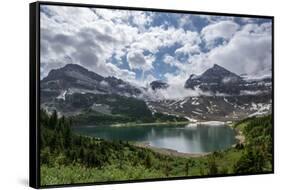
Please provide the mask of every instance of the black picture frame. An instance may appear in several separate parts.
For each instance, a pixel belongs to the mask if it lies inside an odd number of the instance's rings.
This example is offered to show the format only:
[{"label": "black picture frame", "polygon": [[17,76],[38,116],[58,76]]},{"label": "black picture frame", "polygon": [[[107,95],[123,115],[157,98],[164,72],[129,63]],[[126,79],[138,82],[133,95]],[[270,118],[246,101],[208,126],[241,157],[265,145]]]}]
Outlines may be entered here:
[{"label": "black picture frame", "polygon": [[[30,46],[29,53],[30,64],[29,99],[29,124],[30,122],[29,131],[29,185],[34,188],[42,188],[65,187],[82,186],[97,185],[114,184],[158,181],[177,180],[188,179],[204,178],[223,177],[230,177],[247,175],[274,174],[274,16],[241,14],[229,13],[207,12],[196,11],[164,9],[148,8],[134,7],[116,6],[102,5],[70,3],[54,2],[40,1],[29,4],[29,42]],[[272,171],[268,172],[260,173],[234,174],[219,175],[213,176],[209,175],[188,177],[174,177],[136,180],[116,181],[104,182],[88,183],[81,183],[57,185],[53,185],[41,186],[40,183],[40,131],[39,127],[40,109],[40,5],[70,6],[79,7],[100,8],[138,11],[151,11],[156,12],[177,13],[201,15],[229,16],[234,17],[239,17],[260,18],[271,19],[272,23],[272,89],[272,124],[273,128],[272,133],[273,146],[272,151]]]}]

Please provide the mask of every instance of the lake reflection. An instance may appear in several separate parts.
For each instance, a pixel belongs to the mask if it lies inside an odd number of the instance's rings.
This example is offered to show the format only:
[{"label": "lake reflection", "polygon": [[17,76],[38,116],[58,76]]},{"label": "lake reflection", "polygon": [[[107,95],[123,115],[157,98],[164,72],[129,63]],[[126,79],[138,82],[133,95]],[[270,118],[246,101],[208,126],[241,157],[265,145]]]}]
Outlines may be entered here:
[{"label": "lake reflection", "polygon": [[221,125],[214,126],[200,125],[189,124],[184,126],[145,126],[123,127],[96,126],[76,127],[73,129],[77,132],[81,134],[102,138],[108,140],[116,140],[135,141],[146,142],[155,147],[163,148],[167,148],[175,150],[179,152],[188,153],[202,153],[225,149],[231,146],[236,142],[235,137],[235,131],[227,126]]}]

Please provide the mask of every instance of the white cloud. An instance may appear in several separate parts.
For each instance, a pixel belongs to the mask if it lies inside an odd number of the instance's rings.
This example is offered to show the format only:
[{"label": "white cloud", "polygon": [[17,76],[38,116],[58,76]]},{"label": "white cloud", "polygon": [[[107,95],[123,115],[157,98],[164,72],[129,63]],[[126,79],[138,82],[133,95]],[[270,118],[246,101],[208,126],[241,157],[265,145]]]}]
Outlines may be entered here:
[{"label": "white cloud", "polygon": [[270,76],[271,74],[272,55],[271,50],[272,41],[271,34],[271,23],[265,23],[260,25],[256,24],[248,24],[243,27],[238,31],[230,37],[228,43],[223,44],[211,49],[207,52],[201,52],[190,56],[187,63],[181,63],[174,57],[167,55],[164,57],[163,62],[180,68],[179,73],[166,73],[165,76],[168,83],[175,85],[180,84],[180,86],[184,84],[188,77],[192,74],[200,75],[214,64],[218,64],[235,73],[240,74],[246,74],[251,77],[262,76]]},{"label": "white cloud", "polygon": [[150,82],[154,81],[158,79],[153,76],[154,75],[148,74],[145,79],[146,83],[152,83]]},{"label": "white cloud", "polygon": [[[52,69],[64,66],[66,64],[65,57],[69,57],[72,61],[72,63],[79,64],[99,74],[106,76],[112,75],[121,76],[125,73],[129,73],[130,80],[133,76],[132,72],[124,69],[120,69],[110,62],[111,57],[113,56],[120,62],[122,56],[125,56],[126,52],[126,47],[134,40],[134,36],[138,34],[138,29],[127,24],[119,24],[115,23],[111,20],[100,19],[101,16],[96,14],[95,12],[87,8],[64,7],[58,6],[44,6],[45,11],[41,11],[41,65],[42,69],[41,76],[44,77]],[[47,10],[48,14],[44,14]],[[118,10],[115,15],[118,15]],[[121,17],[126,19],[126,16]],[[121,11],[122,15],[125,13]]]},{"label": "white cloud", "polygon": [[162,89],[152,90],[150,87],[147,91],[147,96],[148,96],[157,100],[166,99],[177,100],[182,99],[186,97],[196,96],[205,95],[203,96],[208,96],[212,95],[210,93],[201,91],[200,89],[196,88],[193,90],[184,88],[184,86],[185,76],[181,76],[177,75],[177,76],[167,73],[165,76],[168,84],[169,84],[168,88],[164,89]]},{"label": "white cloud", "polygon": [[239,28],[239,25],[232,21],[221,21],[216,23],[208,25],[202,29],[201,34],[204,40],[206,41],[207,45],[212,47],[213,44],[216,39],[220,39],[229,40],[235,33]]},{"label": "white cloud", "polygon": [[194,46],[201,42],[199,34],[196,32],[186,31],[182,29],[183,28],[178,29],[174,27],[170,27],[166,28],[157,26],[158,27],[151,27],[146,31],[138,35],[137,39],[136,40],[131,46],[131,48],[138,49],[146,50],[152,53],[156,53],[158,52],[160,48],[167,47],[171,47],[172,45],[179,44],[183,46],[188,43],[190,46]]},{"label": "white cloud", "polygon": [[238,74],[242,74],[245,73],[249,75],[262,75],[270,73],[271,71],[272,56],[271,49],[272,42],[271,33],[271,29],[270,25],[266,24],[261,25],[253,24],[249,24],[244,26],[241,31],[237,32],[229,42],[228,44],[215,48],[208,53],[208,58],[212,63],[216,63],[223,66],[232,71]]},{"label": "white cloud", "polygon": [[[156,58],[151,54],[156,54],[162,47],[169,47],[175,44],[183,45],[178,49],[177,54],[182,54],[198,52],[198,48],[197,44],[200,43],[200,37],[198,33],[172,27],[166,27],[159,26],[146,28],[151,22],[154,15],[150,12],[101,9],[95,9],[68,7],[52,6],[45,6],[45,11],[41,12],[41,29],[42,33],[41,42],[42,76],[46,76],[50,69],[63,66],[65,62],[65,56],[70,57],[73,63],[81,65],[102,75],[119,75],[127,70],[118,69],[112,62],[111,58],[113,57],[117,60],[117,64],[122,64],[122,56],[127,58],[130,69],[146,71],[153,69],[153,62]],[[52,14],[44,14],[47,11]],[[109,73],[113,71],[119,73]],[[143,54],[148,51],[149,54]],[[130,74],[131,78],[134,75]],[[191,47],[194,49],[187,49]]]},{"label": "white cloud", "polygon": [[[154,64],[157,54],[164,49],[170,48],[176,45],[175,56],[173,57],[169,53],[164,56],[163,62],[169,64],[178,68],[176,72],[165,74],[166,78],[169,83],[179,84],[183,86],[186,79],[192,74],[200,74],[215,63],[221,65],[230,70],[238,74],[245,73],[249,75],[259,75],[262,73],[267,74],[271,72],[271,46],[272,42],[271,35],[271,23],[265,23],[260,25],[254,24],[248,24],[241,26],[234,22],[233,17],[198,16],[207,20],[209,24],[202,29],[200,34],[197,32],[186,30],[171,25],[151,26],[154,14],[150,12],[101,9],[93,9],[72,7],[52,6],[46,6],[47,9],[41,13],[41,75],[44,76],[52,69],[61,67],[68,63],[72,63],[79,64],[99,74],[106,76],[115,76],[131,82],[140,84],[153,78]],[[191,17],[185,16],[180,19],[176,25],[183,26],[192,26],[192,22]],[[135,70],[141,70],[143,73],[143,78],[136,80]],[[129,68],[125,69],[118,68],[126,58]],[[203,53],[202,41],[206,42],[208,51]],[[225,42],[219,45],[215,43],[217,39],[221,39]],[[144,78],[144,72],[151,73],[151,77]],[[183,55],[188,58],[186,61],[179,58]],[[254,21],[250,20],[245,19],[245,24]],[[115,61],[111,59],[114,57]]]},{"label": "white cloud", "polygon": [[102,9],[96,9],[95,8],[91,9],[93,12],[103,19],[107,21],[112,21],[115,23],[121,24],[125,23],[129,24],[131,22],[139,27],[144,27],[152,22],[154,14],[153,12],[135,11],[120,10]]},{"label": "white cloud", "polygon": [[182,67],[182,73],[174,77],[178,78],[182,75],[182,80],[187,79],[190,74],[200,74],[209,68],[213,66],[213,64],[218,64],[235,73],[240,74],[245,74],[249,75],[253,77],[256,76],[271,75],[272,54],[271,49],[272,42],[271,33],[271,23],[265,23],[260,25],[254,24],[248,24],[244,26],[231,37],[227,43],[218,46],[211,49],[207,52],[201,52],[197,54],[190,56],[188,60],[188,64],[184,64],[184,67]]},{"label": "white cloud", "polygon": [[241,92],[240,90],[240,95],[243,95],[241,96],[246,95],[256,95],[260,94],[267,93],[267,91],[263,91],[259,90],[255,91],[243,90]]},{"label": "white cloud", "polygon": [[153,19],[153,13],[151,12],[136,11],[133,16],[132,19],[133,23],[138,26],[140,30],[144,30],[146,26],[150,25]]},{"label": "white cloud", "polygon": [[150,54],[151,55],[144,56],[143,51],[141,50],[132,50],[128,52],[127,56],[127,60],[131,69],[136,70],[148,71],[149,70],[153,68],[153,66],[152,65],[155,59],[155,57]]},{"label": "white cloud", "polygon": [[97,68],[98,70],[103,72],[105,76],[111,76],[119,78],[125,80],[123,81],[134,82],[136,77],[136,76],[135,72],[127,70],[128,69],[121,69],[115,65],[111,63],[107,63],[99,66],[102,66],[99,68]]},{"label": "white cloud", "polygon": [[192,21],[191,16],[189,15],[183,14],[179,14],[178,23],[179,27],[182,28],[185,26],[188,26],[193,28],[194,27]]},{"label": "white cloud", "polygon": [[172,56],[168,54],[165,54],[164,57],[163,62],[172,66],[176,65],[175,64],[175,58]]},{"label": "white cloud", "polygon": [[181,54],[186,55],[190,55],[198,53],[200,53],[200,48],[198,44],[198,43],[194,44],[186,44],[180,48],[179,48],[174,52],[178,55]]},{"label": "white cloud", "polygon": [[100,82],[101,87],[102,86],[106,88],[111,86],[109,84],[109,83],[103,80]]},{"label": "white cloud", "polygon": [[[144,87],[148,89],[150,88],[150,83],[154,81],[159,80],[151,74],[146,74],[148,75],[144,75],[146,76],[142,78],[144,79],[137,80],[139,81],[135,84],[140,87]],[[146,93],[146,90],[143,92]]]},{"label": "white cloud", "polygon": [[95,9],[97,8],[91,8],[92,12],[102,19],[108,21],[114,21],[118,23],[127,22],[128,22],[130,16],[130,12],[126,11],[121,11],[109,9],[103,8]]},{"label": "white cloud", "polygon": [[206,20],[209,24],[217,23],[221,21],[233,21],[234,19],[234,17],[230,16],[223,16],[207,15],[196,15],[199,17]]},{"label": "white cloud", "polygon": [[174,66],[181,70],[184,70],[185,64],[181,63],[177,58],[168,54],[165,54],[163,58],[163,62],[171,66]]}]

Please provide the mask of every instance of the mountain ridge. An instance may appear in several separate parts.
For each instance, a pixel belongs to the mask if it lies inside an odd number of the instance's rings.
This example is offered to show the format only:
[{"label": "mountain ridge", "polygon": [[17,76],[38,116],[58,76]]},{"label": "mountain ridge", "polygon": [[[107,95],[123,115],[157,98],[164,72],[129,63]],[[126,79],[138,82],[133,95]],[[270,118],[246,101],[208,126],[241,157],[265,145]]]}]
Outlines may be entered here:
[{"label": "mountain ridge", "polygon": [[41,89],[50,89],[54,90],[63,91],[70,89],[78,89],[92,91],[96,93],[106,93],[136,96],[142,92],[137,88],[124,81],[113,76],[105,77],[102,76],[79,65],[75,64],[68,64],[63,67],[56,69],[51,70],[47,76],[41,80]]},{"label": "mountain ridge", "polygon": [[247,81],[245,80],[240,76],[228,70],[223,67],[216,64],[214,64],[212,68],[207,69],[203,74],[199,75],[191,75],[186,81],[184,85],[185,88],[189,89],[193,89],[198,88],[204,92],[210,92],[214,94],[214,95],[217,93],[233,95],[238,95],[242,93],[240,92],[247,91],[256,91],[260,90],[262,91],[266,91],[270,90],[267,86],[263,85],[259,85],[258,87],[254,84],[255,80],[251,82],[252,81]]},{"label": "mountain ridge", "polygon": [[[213,66],[200,75],[190,75],[183,87],[196,90],[198,88],[203,91],[213,92],[213,96],[211,95],[205,96],[201,95],[192,97],[188,96],[181,99],[174,100],[166,99],[159,100],[148,97],[154,96],[157,90],[161,89],[161,92],[170,87],[167,83],[158,80],[150,83],[150,87],[155,93],[145,94],[150,89],[138,88],[125,81],[112,76],[104,77],[79,65],[73,64],[68,64],[61,68],[51,70],[47,76],[41,80],[41,107],[48,109],[55,109],[63,113],[70,115],[80,114],[89,109],[95,112],[98,112],[104,115],[110,114],[114,110],[119,110],[117,114],[121,114],[123,109],[127,114],[136,109],[131,105],[142,105],[143,110],[149,109],[153,114],[160,113],[199,120],[214,120],[218,119],[223,120],[236,120],[254,114],[262,114],[270,112],[271,83],[271,79],[266,79],[247,81],[240,76],[218,65]],[[219,91],[220,95],[216,95]],[[131,96],[131,99],[126,98]]]}]

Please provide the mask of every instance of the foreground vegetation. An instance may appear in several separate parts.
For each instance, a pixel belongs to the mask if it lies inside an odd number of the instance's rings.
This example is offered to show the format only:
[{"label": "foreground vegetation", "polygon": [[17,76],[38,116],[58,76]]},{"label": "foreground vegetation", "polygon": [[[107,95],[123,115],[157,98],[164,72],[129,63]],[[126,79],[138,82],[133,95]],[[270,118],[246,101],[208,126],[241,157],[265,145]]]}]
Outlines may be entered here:
[{"label": "foreground vegetation", "polygon": [[256,118],[251,118],[237,123],[234,127],[242,131],[246,138],[245,145],[239,144],[234,148],[213,153],[209,155],[195,158],[189,158],[169,156],[157,153],[149,149],[134,146],[128,142],[120,141],[111,142],[100,139],[80,136],[71,131],[72,120],[64,117],[58,118],[56,111],[49,115],[41,109],[40,119],[41,125],[41,135],[40,140],[41,150],[40,154],[41,174],[41,185],[67,184],[74,183],[99,182],[156,178],[191,176],[216,175],[226,174],[267,172],[272,170],[272,159],[271,116]]},{"label": "foreground vegetation", "polygon": [[243,149],[241,158],[239,160],[234,166],[235,170],[233,171],[236,173],[257,173],[269,171],[272,171],[272,154],[273,150],[272,137],[272,116],[270,115],[262,117],[254,118],[248,118],[237,123],[234,127],[239,130],[244,134],[246,140],[244,146],[239,147]]}]

